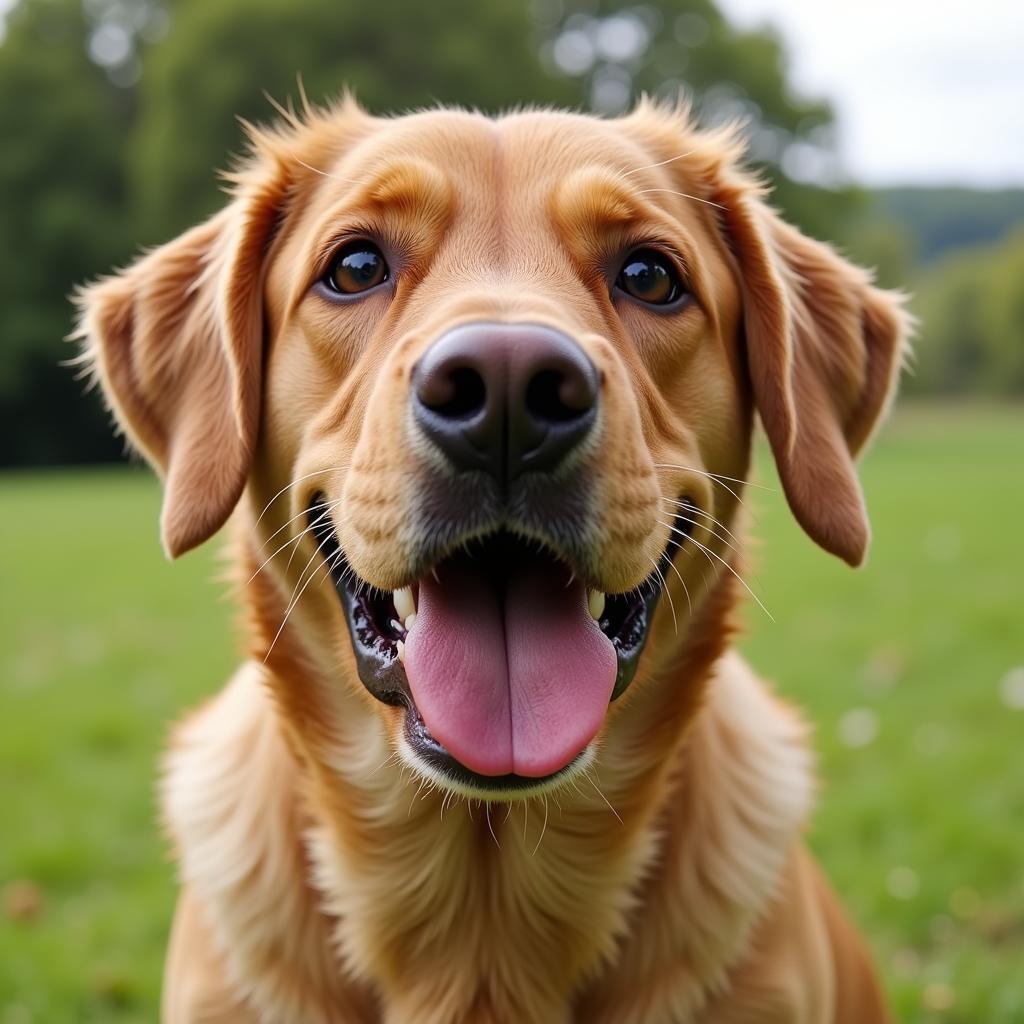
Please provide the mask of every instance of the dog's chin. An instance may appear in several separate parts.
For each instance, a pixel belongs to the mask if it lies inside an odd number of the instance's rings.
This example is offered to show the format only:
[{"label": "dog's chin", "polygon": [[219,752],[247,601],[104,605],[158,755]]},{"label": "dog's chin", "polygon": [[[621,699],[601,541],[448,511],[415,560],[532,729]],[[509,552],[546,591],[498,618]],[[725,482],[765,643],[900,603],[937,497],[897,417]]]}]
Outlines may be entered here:
[{"label": "dog's chin", "polygon": [[448,750],[431,735],[414,704],[404,709],[402,732],[397,743],[398,755],[404,763],[429,784],[466,798],[494,802],[513,802],[540,796],[570,784],[584,774],[593,763],[596,755],[596,742],[591,742],[561,769],[542,777],[528,777],[511,773],[500,776],[481,775],[469,769],[450,754]]},{"label": "dog's chin", "polygon": [[690,518],[681,516],[657,568],[640,586],[625,594],[605,594],[587,586],[573,566],[552,547],[499,530],[456,547],[408,586],[391,592],[372,587],[353,573],[336,536],[326,498],[317,493],[306,511],[309,527],[330,570],[345,615],[361,682],[376,699],[399,710],[403,718],[397,747],[405,762],[428,781],[471,798],[504,801],[531,797],[571,782],[593,762],[597,738],[610,705],[632,682],[675,549],[687,537]]}]

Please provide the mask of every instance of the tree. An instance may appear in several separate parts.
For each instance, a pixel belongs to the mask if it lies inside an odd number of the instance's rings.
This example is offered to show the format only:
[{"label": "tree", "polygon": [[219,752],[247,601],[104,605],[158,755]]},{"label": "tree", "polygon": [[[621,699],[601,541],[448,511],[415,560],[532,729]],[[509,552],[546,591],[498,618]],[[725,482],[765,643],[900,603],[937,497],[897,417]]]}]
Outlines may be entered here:
[{"label": "tree", "polygon": [[542,66],[533,42],[533,27],[522,0],[448,0],[443,4],[395,0],[374,4],[340,4],[333,0],[217,0],[178,0],[168,36],[148,54],[140,89],[141,123],[135,142],[133,166],[140,214],[152,240],[164,239],[210,212],[219,203],[212,168],[225,165],[228,152],[243,145],[237,116],[261,123],[274,115],[266,94],[281,100],[296,94],[298,74],[311,101],[335,98],[348,86],[365,106],[376,112],[391,112],[443,102],[475,106],[491,111],[519,103],[567,103],[572,97],[571,83]]},{"label": "tree", "polygon": [[1009,396],[1024,396],[1024,292],[1020,287],[1024,276],[1024,230],[1019,229],[998,243],[956,252],[926,270],[913,301],[913,308],[922,321],[921,336],[916,348],[916,373],[907,381],[911,391],[955,395],[974,393]]},{"label": "tree", "polygon": [[125,145],[130,113],[125,97],[87,56],[89,25],[76,0],[34,0],[17,5],[8,16],[7,34],[0,48],[0,211],[0,464],[20,464],[114,457],[121,447],[112,437],[97,402],[81,398],[82,387],[59,362],[73,353],[62,341],[72,325],[66,296],[77,283],[129,255],[130,220],[125,213]]},{"label": "tree", "polygon": [[864,201],[857,189],[819,186],[836,175],[832,110],[826,102],[796,97],[786,80],[786,52],[774,30],[740,31],[730,24],[711,0],[657,0],[633,7],[618,0],[564,0],[537,6],[538,17],[543,34],[542,53],[548,63],[576,81],[576,102],[599,112],[616,113],[628,108],[642,92],[669,99],[688,94],[701,124],[710,127],[739,119],[746,123],[751,163],[764,171],[774,184],[774,202],[792,220],[816,237],[843,240]]}]

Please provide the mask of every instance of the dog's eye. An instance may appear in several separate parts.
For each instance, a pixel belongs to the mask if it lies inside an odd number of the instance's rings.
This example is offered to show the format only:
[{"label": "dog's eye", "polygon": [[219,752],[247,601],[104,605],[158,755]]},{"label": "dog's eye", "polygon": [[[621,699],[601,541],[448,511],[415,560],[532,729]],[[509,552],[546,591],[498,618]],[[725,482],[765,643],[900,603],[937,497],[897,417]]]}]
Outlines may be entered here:
[{"label": "dog's eye", "polygon": [[615,283],[618,288],[633,298],[651,305],[669,305],[684,295],[684,288],[672,263],[667,257],[653,250],[643,249],[634,252],[627,257]]},{"label": "dog's eye", "polygon": [[323,279],[327,287],[333,292],[344,295],[352,295],[367,291],[387,281],[390,273],[388,265],[379,249],[371,243],[364,241],[356,241],[345,245],[334,257],[328,270]]}]

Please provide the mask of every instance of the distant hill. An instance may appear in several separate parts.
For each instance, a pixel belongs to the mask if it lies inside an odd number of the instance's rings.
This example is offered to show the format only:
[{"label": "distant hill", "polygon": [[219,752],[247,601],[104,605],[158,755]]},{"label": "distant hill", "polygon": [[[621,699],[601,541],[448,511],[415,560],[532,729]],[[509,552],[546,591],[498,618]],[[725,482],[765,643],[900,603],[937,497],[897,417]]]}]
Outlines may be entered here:
[{"label": "distant hill", "polygon": [[909,186],[873,190],[876,206],[872,213],[903,227],[915,242],[917,260],[924,265],[954,249],[994,242],[1006,235],[1013,227],[1024,222],[1024,188],[988,190],[959,187],[924,187]]}]

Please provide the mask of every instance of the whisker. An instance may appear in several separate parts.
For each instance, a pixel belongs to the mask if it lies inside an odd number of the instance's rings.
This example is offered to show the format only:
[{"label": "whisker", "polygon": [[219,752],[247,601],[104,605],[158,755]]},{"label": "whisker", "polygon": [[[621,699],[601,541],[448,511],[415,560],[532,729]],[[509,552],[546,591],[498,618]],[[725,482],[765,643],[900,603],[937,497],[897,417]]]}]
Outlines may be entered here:
[{"label": "whisker", "polygon": [[732,477],[727,475],[714,473],[683,465],[654,463],[655,468],[664,468],[692,472],[716,481],[727,481],[771,492],[778,493],[777,488],[752,481],[748,479]]},{"label": "whisker", "polygon": [[714,557],[738,580],[748,593],[770,619],[775,622],[774,616],[770,612],[761,600],[740,575],[728,562],[716,553],[691,537],[691,540],[698,548],[704,552],[706,557]]},{"label": "whisker", "polygon": [[[323,508],[314,520],[313,520],[303,529],[299,535],[301,537],[313,532],[318,524],[322,523],[326,518],[329,523],[330,521],[329,509]],[[298,549],[297,545],[291,553],[285,567],[286,574],[290,568]],[[317,549],[318,552],[329,539],[336,534],[333,528],[331,532],[324,537]]]},{"label": "whisker", "polygon": [[328,569],[328,573],[321,577],[317,587],[322,588],[324,584],[333,574],[343,556],[339,550],[327,560]]},{"label": "whisker", "polygon": [[[330,540],[332,536],[337,537],[336,531],[337,527],[345,525],[352,519],[351,515],[347,515],[339,520],[331,520],[328,514],[328,507],[324,506],[320,515],[306,526],[298,536],[301,538],[313,532],[317,525],[321,523],[326,516],[332,523],[332,532],[324,538],[317,550],[321,549],[326,542]],[[289,570],[299,547],[295,546],[285,566],[285,573]],[[341,502],[336,502],[335,506]]]},{"label": "whisker", "polygon": [[[250,584],[276,556],[292,544],[298,544],[328,513],[331,506],[323,506],[323,511],[316,518],[294,537],[281,544],[260,566],[246,581],[246,585]],[[292,557],[284,569],[290,568]],[[333,507],[341,502],[334,502]],[[342,522],[347,522],[347,518]]]},{"label": "whisker", "polygon": [[[684,594],[687,601],[689,614],[692,619],[693,613],[693,607],[691,598],[686,584],[678,568],[675,564],[674,560],[670,557],[669,562],[670,566],[676,574],[684,590]],[[676,550],[680,550],[680,544],[673,539],[672,543],[676,546]]]},{"label": "whisker", "polygon": [[[292,612],[297,605],[303,594],[319,571],[325,567],[330,574],[330,562],[326,560],[316,568],[289,603],[281,623],[264,658],[265,665]],[[311,565],[324,546],[330,539],[330,535],[323,539],[310,557],[299,576],[293,591],[293,595]]]},{"label": "whisker", "polygon": [[660,468],[673,469],[696,473],[709,479],[727,491],[739,504],[744,505],[743,500],[737,492],[726,483],[709,473],[689,467],[669,465],[670,464],[655,464],[656,468]]},{"label": "whisker", "polygon": [[[710,535],[738,555],[739,553],[738,549],[726,539],[718,534],[711,528],[676,511],[675,516],[677,520],[690,524],[699,529],[705,529]],[[662,525],[668,527],[674,532],[686,538],[692,537],[692,534],[673,525],[660,520],[657,521]]]},{"label": "whisker", "polygon": [[549,810],[549,805],[547,795],[543,794],[542,798],[544,803],[544,817],[541,831],[537,843],[532,852],[531,856],[535,856],[545,835],[548,822]]},{"label": "whisker", "polygon": [[648,556],[660,581],[663,589],[668,599],[673,620],[675,635],[678,636],[678,623],[674,606],[671,594],[664,577],[657,563],[653,559]]},{"label": "whisker", "polygon": [[608,800],[588,771],[585,776],[611,812],[619,822],[621,824],[623,824],[622,818]]},{"label": "whisker", "polygon": [[270,645],[264,658],[265,665],[286,625],[291,613],[297,605],[303,594],[317,574],[322,569],[327,568],[329,573],[329,567],[326,562],[316,568],[302,587],[298,594],[290,604],[286,610],[281,623]]},{"label": "whisker", "polygon": [[257,518],[255,525],[258,526],[264,516],[276,500],[297,484],[313,477],[327,473],[336,471],[336,466],[331,468],[323,469],[306,474],[291,481],[274,495],[266,505]]},{"label": "whisker", "polygon": [[[267,538],[258,550],[262,551],[269,545],[274,538],[289,526],[296,520],[307,514],[307,510],[304,509],[293,515]],[[331,510],[337,507],[341,504],[341,498],[324,506],[317,506],[322,510],[320,514],[322,516],[326,511]]]},{"label": "whisker", "polygon": [[641,194],[646,193],[669,193],[683,198],[688,199],[711,206],[724,211],[728,208],[720,204],[704,198],[675,190],[664,188],[649,188],[638,190]]},{"label": "whisker", "polygon": [[326,178],[350,184],[357,185],[364,184],[366,179],[352,179],[327,172],[304,161],[293,153],[290,155],[298,164],[309,170]]},{"label": "whisker", "polygon": [[672,498],[663,496],[662,500],[683,509],[707,519],[713,524],[722,530],[729,537],[739,545],[740,539],[720,520],[711,513],[703,510],[687,502]]},{"label": "whisker", "polygon": [[388,765],[393,763],[399,757],[399,753],[396,749],[383,761],[374,769],[366,777],[371,778]]},{"label": "whisker", "polygon": [[500,843],[497,838],[492,825],[490,814],[491,803],[489,800],[485,802],[485,814],[486,822],[490,835],[496,846],[500,851]]},{"label": "whisker", "polygon": [[417,798],[422,790],[425,781],[421,777],[419,784],[410,801],[407,811],[407,819],[411,817],[411,812]]},{"label": "whisker", "polygon": [[625,176],[628,176],[639,172],[645,170],[658,168],[685,158],[693,154],[696,150],[692,149],[685,152],[658,162],[634,168],[631,170],[619,172]]}]

